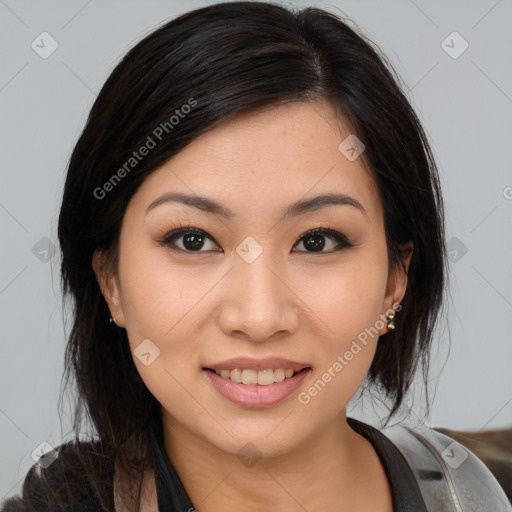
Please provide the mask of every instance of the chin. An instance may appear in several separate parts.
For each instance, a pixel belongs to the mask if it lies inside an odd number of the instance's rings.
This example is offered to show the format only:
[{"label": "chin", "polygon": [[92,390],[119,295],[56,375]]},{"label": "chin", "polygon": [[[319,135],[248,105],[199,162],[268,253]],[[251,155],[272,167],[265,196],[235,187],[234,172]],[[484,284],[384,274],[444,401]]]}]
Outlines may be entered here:
[{"label": "chin", "polygon": [[283,420],[288,415],[281,415],[277,418],[254,418],[239,420],[236,424],[222,423],[222,425],[230,425],[227,432],[220,426],[213,431],[207,427],[203,430],[201,437],[207,442],[225,453],[242,459],[246,457],[264,458],[278,457],[296,449],[313,434],[314,426],[309,432],[307,424],[302,420],[298,425],[296,418],[292,419],[295,414],[290,414],[287,419]]}]

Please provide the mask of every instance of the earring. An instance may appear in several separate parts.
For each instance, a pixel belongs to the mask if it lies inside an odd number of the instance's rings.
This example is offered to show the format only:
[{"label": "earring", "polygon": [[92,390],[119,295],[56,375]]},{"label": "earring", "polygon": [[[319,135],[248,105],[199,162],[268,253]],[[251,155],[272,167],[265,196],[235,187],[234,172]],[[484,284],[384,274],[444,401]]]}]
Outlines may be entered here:
[{"label": "earring", "polygon": [[115,318],[111,317],[110,316],[109,322],[112,324],[113,323],[117,325],[116,320],[115,322]]},{"label": "earring", "polygon": [[394,320],[394,315],[389,315],[386,319],[388,323],[387,324],[388,329],[393,330],[394,330],[396,326],[395,327]]}]

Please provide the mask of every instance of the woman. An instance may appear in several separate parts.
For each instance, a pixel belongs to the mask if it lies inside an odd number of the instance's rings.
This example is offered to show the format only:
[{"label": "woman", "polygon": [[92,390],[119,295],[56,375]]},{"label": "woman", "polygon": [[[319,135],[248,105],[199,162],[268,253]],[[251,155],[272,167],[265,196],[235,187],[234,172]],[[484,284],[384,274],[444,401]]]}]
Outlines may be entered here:
[{"label": "woman", "polygon": [[94,440],[62,444],[46,464],[35,464],[25,479],[22,497],[11,499],[2,510],[169,510],[209,512],[220,510],[346,511],[457,510],[470,503],[473,510],[497,510],[508,505],[496,481],[470,452],[456,469],[443,462],[442,450],[450,448],[454,459],[464,458],[448,437],[421,428],[414,432],[397,426],[385,433],[346,415],[346,405],[362,385],[374,385],[392,402],[388,421],[400,408],[418,367],[426,365],[446,281],[443,206],[436,165],[421,125],[382,55],[338,17],[319,9],[290,10],[270,3],[221,3],[186,13],[150,34],[129,51],[102,88],[70,160],[59,221],[63,288],[74,300],[74,320],[66,352],[66,377],[73,373],[79,388],[75,428],[79,433],[83,411],[94,422]]}]

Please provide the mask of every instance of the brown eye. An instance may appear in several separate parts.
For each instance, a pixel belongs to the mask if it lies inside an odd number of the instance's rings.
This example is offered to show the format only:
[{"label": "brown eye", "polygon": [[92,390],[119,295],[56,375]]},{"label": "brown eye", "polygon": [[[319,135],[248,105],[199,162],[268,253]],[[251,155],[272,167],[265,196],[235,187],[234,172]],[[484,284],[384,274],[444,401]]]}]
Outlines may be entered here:
[{"label": "brown eye", "polygon": [[[353,247],[354,245],[349,242],[345,235],[333,230],[325,228],[319,228],[309,231],[300,237],[298,241],[294,247],[302,243],[306,250],[305,252],[315,252],[319,253],[326,252],[333,252],[341,250],[345,248]],[[329,243],[326,243],[326,239],[331,239],[331,250],[323,250],[326,245],[329,249]],[[335,241],[334,245],[332,245],[332,241]]]},{"label": "brown eye", "polygon": [[[168,246],[173,250],[185,252],[208,252],[202,250],[206,241],[208,240],[214,242],[214,239],[205,232],[195,228],[181,228],[176,230],[172,231],[159,241],[162,244]],[[181,239],[181,247],[175,242]]]}]

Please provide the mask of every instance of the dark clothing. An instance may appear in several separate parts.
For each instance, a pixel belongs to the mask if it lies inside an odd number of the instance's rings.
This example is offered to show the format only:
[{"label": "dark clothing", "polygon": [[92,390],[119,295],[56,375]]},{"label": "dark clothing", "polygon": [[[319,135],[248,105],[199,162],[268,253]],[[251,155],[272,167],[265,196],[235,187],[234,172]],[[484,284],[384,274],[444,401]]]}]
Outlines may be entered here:
[{"label": "dark clothing", "polygon": [[[506,497],[489,470],[470,452],[461,452],[452,439],[425,427],[412,431],[406,427],[396,426],[381,430],[352,418],[346,420],[352,429],[370,441],[382,462],[391,488],[394,512],[445,512],[460,511],[487,512],[512,511]],[[52,512],[56,511],[77,512],[95,512],[103,510],[84,472],[68,469],[78,467],[79,461],[73,449],[73,442],[60,445],[57,449],[58,457],[45,469],[40,469],[37,462],[29,471],[23,484],[22,497],[13,497],[4,502],[0,512]],[[156,487],[160,512],[193,512],[195,509],[167,455],[164,448],[161,425],[157,425],[151,433],[151,447],[155,463]],[[448,456],[455,453],[454,458],[467,458],[457,468]],[[44,484],[41,473],[45,475],[48,483]],[[446,451],[448,464],[443,462]],[[113,466],[110,475],[114,476]]]}]

